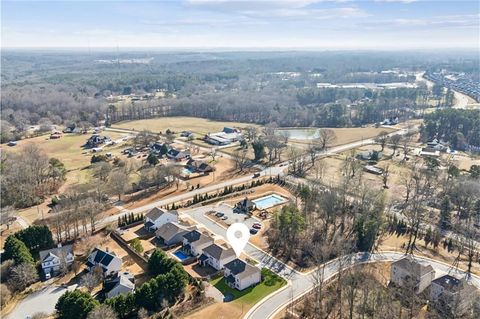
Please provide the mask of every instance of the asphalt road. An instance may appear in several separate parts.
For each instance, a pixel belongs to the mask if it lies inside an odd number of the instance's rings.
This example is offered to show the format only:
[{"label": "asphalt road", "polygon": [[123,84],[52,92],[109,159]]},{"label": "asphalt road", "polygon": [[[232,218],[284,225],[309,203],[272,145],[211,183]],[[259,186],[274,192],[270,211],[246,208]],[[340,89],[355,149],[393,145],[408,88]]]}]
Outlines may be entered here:
[{"label": "asphalt road", "polygon": [[32,316],[37,313],[42,312],[48,314],[53,313],[58,299],[68,290],[74,290],[77,285],[73,285],[67,288],[64,288],[56,286],[50,286],[29,295],[18,304],[12,312],[5,317],[5,319],[24,319],[28,316]]}]

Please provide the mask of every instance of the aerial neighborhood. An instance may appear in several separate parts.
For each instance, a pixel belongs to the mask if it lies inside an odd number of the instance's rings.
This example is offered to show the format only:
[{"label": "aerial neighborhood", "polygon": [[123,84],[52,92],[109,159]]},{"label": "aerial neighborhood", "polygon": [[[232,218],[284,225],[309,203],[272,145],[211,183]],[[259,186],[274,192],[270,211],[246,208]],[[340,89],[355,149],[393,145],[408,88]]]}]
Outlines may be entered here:
[{"label": "aerial neighborhood", "polygon": [[480,319],[480,73],[478,1],[321,1],[186,0],[182,1],[38,1],[2,1],[1,116],[0,131],[0,318],[11,319],[435,319]]}]

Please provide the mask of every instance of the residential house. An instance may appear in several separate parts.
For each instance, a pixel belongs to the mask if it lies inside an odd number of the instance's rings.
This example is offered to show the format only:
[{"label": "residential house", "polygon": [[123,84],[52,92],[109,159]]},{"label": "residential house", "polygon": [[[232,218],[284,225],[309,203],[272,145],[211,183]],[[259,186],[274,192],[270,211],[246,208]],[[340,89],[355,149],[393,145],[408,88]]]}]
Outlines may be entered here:
[{"label": "residential house", "polygon": [[406,287],[412,284],[416,293],[420,293],[426,288],[430,285],[435,276],[435,272],[432,266],[420,262],[416,260],[410,255],[409,255],[393,263],[391,269],[391,283],[392,283],[399,287]]},{"label": "residential house", "polygon": [[186,163],[186,166],[189,170],[193,172],[204,173],[208,173],[214,171],[214,168],[208,164],[202,161],[191,159]]},{"label": "residential house", "polygon": [[444,152],[448,150],[448,147],[444,145],[440,142],[439,143],[438,139],[434,139],[431,141],[427,142],[427,148],[430,149],[439,151]]},{"label": "residential house", "polygon": [[223,131],[214,133],[208,133],[208,134],[204,136],[204,140],[209,143],[215,145],[227,145],[238,141],[242,139],[242,135],[240,131],[239,130],[234,128],[224,127]]},{"label": "residential house", "polygon": [[220,270],[224,268],[224,265],[236,259],[236,254],[232,248],[224,248],[214,243],[214,244],[210,245],[203,249],[203,252],[199,258],[200,265],[204,266],[209,265],[216,269],[216,270]]},{"label": "residential house", "polygon": [[108,277],[104,281],[104,290],[106,293],[106,298],[111,298],[121,294],[126,294],[134,291],[135,287],[135,282],[134,275],[128,272],[121,272],[123,273],[118,273]]},{"label": "residential house", "polygon": [[178,222],[178,212],[175,210],[168,210],[156,207],[153,207],[145,216],[145,220],[143,225],[147,231],[153,231],[158,229],[167,223],[174,222]]},{"label": "residential house", "polygon": [[95,134],[88,139],[85,145],[85,147],[90,148],[95,148],[102,144],[104,144],[108,142],[112,142],[110,138],[106,136],[102,136]]},{"label": "residential house", "polygon": [[211,237],[196,230],[193,230],[183,235],[183,239],[182,248],[187,254],[194,256],[200,255],[203,251],[203,249],[209,246],[214,243],[214,239]]},{"label": "residential house", "polygon": [[367,160],[365,161],[372,160],[377,161],[381,159],[383,155],[382,152],[371,150],[369,151],[361,152],[356,155],[356,158],[360,160]]},{"label": "residential house", "polygon": [[163,225],[170,222],[178,222],[178,212],[175,210],[170,211],[166,210],[156,207],[155,207],[147,213],[145,217],[144,226],[147,231],[153,231],[159,229]]},{"label": "residential house", "polygon": [[160,243],[166,246],[170,246],[182,243],[183,241],[183,236],[191,231],[188,227],[181,225],[176,222],[168,222],[157,229],[155,233],[156,238],[158,239]]},{"label": "residential house", "polygon": [[74,260],[73,249],[73,245],[67,245],[63,246],[59,243],[58,247],[46,250],[40,251],[40,259],[41,263],[42,271],[46,279],[47,279],[61,271],[61,267],[67,267],[71,266]]},{"label": "residential house", "polygon": [[231,287],[239,290],[243,290],[251,286],[261,282],[261,273],[260,269],[245,262],[239,259],[234,259],[234,260],[224,265],[225,270],[224,273],[225,282]]},{"label": "residential house", "polygon": [[445,317],[450,317],[454,315],[459,318],[465,316],[469,309],[473,308],[474,300],[479,297],[475,287],[469,283],[464,279],[458,279],[450,275],[445,275],[432,281],[430,291],[430,301],[433,307],[441,314],[445,315]]},{"label": "residential house", "polygon": [[422,149],[419,154],[420,156],[427,157],[435,157],[435,158],[440,156],[440,151],[432,148],[426,147],[428,148],[422,148]]},{"label": "residential house", "polygon": [[164,155],[162,152],[162,148],[163,150],[163,152],[168,152],[169,148],[168,144],[164,144],[157,142],[153,144],[152,144],[150,148],[152,154],[159,156],[160,155]]},{"label": "residential house", "polygon": [[105,276],[109,276],[115,274],[119,272],[122,266],[122,259],[116,256],[113,252],[111,253],[107,251],[102,250],[96,247],[89,256],[86,264],[88,271],[92,271],[95,267],[99,267],[102,269]]},{"label": "residential house", "polygon": [[255,204],[251,200],[246,197],[246,198],[236,204],[234,208],[234,212],[236,213],[240,213],[247,214],[251,211],[255,209]]},{"label": "residential house", "polygon": [[191,157],[189,156],[191,155],[186,152],[171,148],[166,154],[168,158],[176,161],[180,161],[182,160]]}]

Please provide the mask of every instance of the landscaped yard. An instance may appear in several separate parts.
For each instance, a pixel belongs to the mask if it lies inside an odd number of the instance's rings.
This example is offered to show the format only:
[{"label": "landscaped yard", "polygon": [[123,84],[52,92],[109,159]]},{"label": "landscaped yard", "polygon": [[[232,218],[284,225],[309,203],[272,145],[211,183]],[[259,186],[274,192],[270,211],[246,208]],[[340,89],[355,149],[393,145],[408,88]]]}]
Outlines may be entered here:
[{"label": "landscaped yard", "polygon": [[285,280],[269,270],[264,268],[262,271],[262,282],[254,286],[241,291],[231,288],[226,284],[224,278],[222,277],[210,281],[210,285],[211,284],[225,295],[228,294],[232,294],[234,297],[234,302],[240,302],[245,304],[249,306],[252,306],[259,301],[271,293],[279,289],[286,284]]},{"label": "landscaped yard", "polygon": [[259,127],[258,125],[248,124],[249,123],[229,122],[215,121],[201,118],[187,117],[164,117],[160,118],[130,121],[126,121],[114,124],[111,128],[134,129],[138,131],[145,130],[149,130],[155,132],[163,132],[169,129],[175,132],[180,132],[184,130],[188,130],[199,135],[203,135],[208,133],[221,131],[225,127],[238,127],[243,128],[250,125]]}]

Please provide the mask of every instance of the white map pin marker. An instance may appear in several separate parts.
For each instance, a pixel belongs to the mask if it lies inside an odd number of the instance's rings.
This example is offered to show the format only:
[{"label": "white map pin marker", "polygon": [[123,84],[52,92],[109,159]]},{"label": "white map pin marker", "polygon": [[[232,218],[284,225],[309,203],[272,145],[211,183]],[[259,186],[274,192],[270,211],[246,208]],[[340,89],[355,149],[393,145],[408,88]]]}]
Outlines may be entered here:
[{"label": "white map pin marker", "polygon": [[241,223],[235,223],[230,225],[226,233],[229,243],[235,251],[237,258],[239,257],[248,241],[250,236],[249,229],[245,224]]}]

